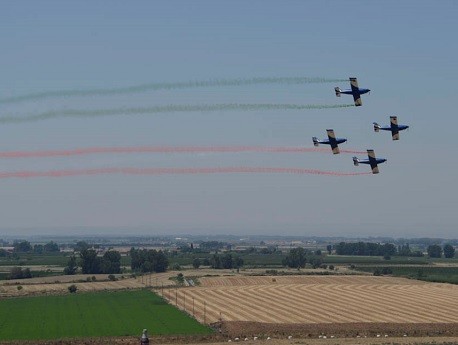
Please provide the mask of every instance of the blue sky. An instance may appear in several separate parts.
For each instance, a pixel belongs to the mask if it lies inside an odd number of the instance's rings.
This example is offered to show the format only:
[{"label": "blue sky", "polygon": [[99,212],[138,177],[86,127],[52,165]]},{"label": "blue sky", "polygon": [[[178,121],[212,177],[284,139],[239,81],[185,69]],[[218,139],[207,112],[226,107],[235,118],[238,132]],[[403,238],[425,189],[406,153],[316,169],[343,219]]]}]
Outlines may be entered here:
[{"label": "blue sky", "polygon": [[[339,236],[456,237],[457,232],[456,141],[456,115],[458,4],[452,1],[386,1],[380,2],[342,1],[168,1],[104,2],[18,1],[2,3],[0,14],[0,99],[37,92],[120,87],[159,82],[182,82],[224,78],[289,77],[358,78],[360,86],[371,88],[371,95],[363,95],[363,107],[296,111],[224,111],[104,116],[99,118],[60,118],[43,121],[0,125],[1,151],[66,149],[99,146],[205,145],[312,146],[311,136],[325,137],[325,128],[334,128],[337,135],[349,138],[342,148],[360,150],[374,148],[378,156],[388,158],[379,175],[342,177],[246,174],[145,176],[104,175],[60,178],[0,179],[0,235],[22,231],[66,234],[74,227],[98,228],[109,234],[111,228],[138,229],[149,234],[186,233],[274,234]],[[351,97],[335,98],[334,86],[349,87],[347,82],[321,84],[230,86],[144,92],[135,94],[77,97],[59,97],[0,105],[0,117],[17,116],[69,109],[96,109],[173,104],[256,103],[351,104]],[[0,172],[30,170],[37,171],[107,167],[202,167],[247,166],[292,167],[343,172],[366,172],[367,166],[354,167],[349,154],[215,154],[159,155],[143,154],[1,160]],[[391,114],[412,127],[393,143],[388,133],[373,133],[372,121],[387,124]]]}]

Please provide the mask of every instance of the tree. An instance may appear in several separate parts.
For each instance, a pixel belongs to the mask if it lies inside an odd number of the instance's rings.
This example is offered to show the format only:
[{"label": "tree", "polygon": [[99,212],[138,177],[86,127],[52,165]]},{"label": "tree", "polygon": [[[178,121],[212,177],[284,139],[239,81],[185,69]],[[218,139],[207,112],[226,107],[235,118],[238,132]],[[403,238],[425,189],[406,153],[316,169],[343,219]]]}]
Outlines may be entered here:
[{"label": "tree", "polygon": [[116,251],[110,250],[105,253],[102,258],[101,263],[101,268],[100,266],[101,273],[110,274],[116,273],[120,273],[121,271],[121,257],[120,253]]},{"label": "tree", "polygon": [[163,251],[150,250],[142,249],[144,250],[136,249],[132,247],[130,251],[131,261],[131,266],[132,270],[136,271],[147,272],[156,272],[158,273],[166,271],[168,266],[168,261],[167,257]]},{"label": "tree", "polygon": [[427,252],[430,258],[441,258],[442,254],[442,249],[440,245],[435,244],[433,245],[429,245],[427,249]]},{"label": "tree", "polygon": [[67,265],[64,269],[64,274],[67,275],[73,275],[76,273],[77,269],[77,261],[75,256],[73,254],[69,259]]},{"label": "tree", "polygon": [[329,246],[328,244],[326,248],[327,250],[329,255],[331,255],[332,251],[332,246],[330,243]]},{"label": "tree", "polygon": [[453,246],[449,244],[446,244],[443,249],[444,254],[445,258],[454,258],[455,254],[455,250]]},{"label": "tree", "polygon": [[323,262],[323,260],[318,256],[314,256],[310,261],[310,263],[314,269],[315,269],[321,266]]},{"label": "tree", "polygon": [[307,260],[306,257],[306,251],[303,247],[299,247],[297,248],[291,249],[288,256],[283,260],[283,264],[291,268],[304,268]]},{"label": "tree", "polygon": [[101,258],[97,257],[97,254],[95,250],[91,249],[86,249],[80,252],[80,253],[82,273],[85,274],[94,274],[101,273]]},{"label": "tree", "polygon": [[194,258],[193,262],[193,266],[196,270],[197,269],[200,267],[201,263],[200,259],[198,258]]},{"label": "tree", "polygon": [[211,264],[211,268],[218,269],[222,268],[222,265],[220,257],[216,254],[214,254],[211,259],[210,264]]},{"label": "tree", "polygon": [[25,268],[24,270],[23,268],[22,274],[22,278],[26,279],[27,278],[32,278],[32,276],[31,272],[29,268]]},{"label": "tree", "polygon": [[73,285],[68,286],[68,291],[71,293],[76,293],[77,291],[77,286],[75,284],[71,284]]},{"label": "tree", "polygon": [[30,242],[23,240],[25,241],[16,241],[13,243],[14,249],[17,252],[29,252],[33,249],[30,243]]},{"label": "tree", "polygon": [[21,267],[14,267],[10,270],[10,274],[9,278],[12,279],[22,279],[31,278],[32,276],[31,272],[29,268],[22,269]]},{"label": "tree", "polygon": [[233,261],[232,254],[228,253],[221,258],[221,262],[222,268],[227,269],[231,269],[233,266]]},{"label": "tree", "polygon": [[12,267],[10,271],[10,279],[22,279],[23,277],[23,273],[21,267]]},{"label": "tree", "polygon": [[59,251],[59,247],[58,244],[52,241],[50,241],[44,245],[44,251],[49,252],[57,252]]},{"label": "tree", "polygon": [[78,252],[82,252],[82,251],[90,248],[89,244],[87,242],[83,241],[78,241],[74,247],[74,250]]},{"label": "tree", "polygon": [[35,244],[33,247],[33,252],[39,254],[43,253],[44,249],[44,246],[40,244]]}]

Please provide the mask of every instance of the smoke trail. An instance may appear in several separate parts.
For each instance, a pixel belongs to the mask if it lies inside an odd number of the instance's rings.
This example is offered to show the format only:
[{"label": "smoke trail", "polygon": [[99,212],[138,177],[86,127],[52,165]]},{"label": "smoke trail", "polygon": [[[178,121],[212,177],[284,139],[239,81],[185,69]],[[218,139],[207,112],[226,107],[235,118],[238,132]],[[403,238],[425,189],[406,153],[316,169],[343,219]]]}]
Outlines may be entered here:
[{"label": "smoke trail", "polygon": [[322,83],[345,82],[349,79],[338,79],[302,77],[258,77],[256,78],[217,79],[201,81],[193,81],[170,83],[151,83],[127,87],[95,89],[81,89],[57,91],[48,91],[28,94],[0,99],[0,103],[5,104],[11,104],[35,100],[39,100],[57,97],[90,96],[115,95],[137,93],[149,91],[198,88],[207,87],[240,86],[267,84],[299,84]]},{"label": "smoke trail", "polygon": [[230,103],[226,104],[212,104],[190,105],[172,105],[145,107],[123,108],[104,109],[86,110],[68,109],[56,111],[51,111],[19,117],[13,116],[0,117],[0,124],[18,123],[38,121],[56,118],[71,117],[76,118],[95,117],[115,115],[157,114],[162,113],[189,112],[203,112],[226,111],[234,111],[239,110],[243,111],[276,110],[311,110],[341,108],[353,107],[355,104],[331,105],[299,104],[247,104]]},{"label": "smoke trail", "polygon": [[[33,158],[56,157],[62,156],[64,157],[90,155],[93,154],[119,154],[142,153],[177,154],[200,153],[243,153],[247,152],[260,153],[330,153],[329,148],[283,147],[242,146],[209,146],[205,147],[199,146],[138,146],[136,147],[92,147],[63,150],[31,151],[0,151],[0,159],[5,158]],[[345,150],[340,149],[340,153],[357,154],[365,154],[365,151]]]},{"label": "smoke trail", "polygon": [[205,168],[119,168],[114,167],[110,168],[87,169],[77,170],[63,170],[41,171],[28,171],[6,172],[0,172],[0,179],[17,178],[59,177],[83,176],[115,174],[130,175],[188,175],[211,174],[284,174],[307,175],[343,176],[371,175],[371,172],[345,173],[340,172],[324,171],[312,169],[294,168],[251,167],[227,167]]}]

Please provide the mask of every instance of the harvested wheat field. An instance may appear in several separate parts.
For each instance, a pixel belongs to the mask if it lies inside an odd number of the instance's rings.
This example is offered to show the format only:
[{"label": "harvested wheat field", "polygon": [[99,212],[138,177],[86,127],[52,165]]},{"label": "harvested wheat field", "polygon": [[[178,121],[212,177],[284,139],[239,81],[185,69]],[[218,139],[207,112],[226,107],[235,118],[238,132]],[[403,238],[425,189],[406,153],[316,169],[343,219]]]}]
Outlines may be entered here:
[{"label": "harvested wheat field", "polygon": [[455,329],[458,322],[458,286],[447,284],[428,283],[399,278],[364,276],[298,276],[264,277],[240,277],[201,278],[201,287],[194,287],[164,290],[164,297],[202,322],[209,323],[220,321],[253,321],[262,323],[283,324],[372,323],[389,323],[412,324],[419,323],[452,324]]}]

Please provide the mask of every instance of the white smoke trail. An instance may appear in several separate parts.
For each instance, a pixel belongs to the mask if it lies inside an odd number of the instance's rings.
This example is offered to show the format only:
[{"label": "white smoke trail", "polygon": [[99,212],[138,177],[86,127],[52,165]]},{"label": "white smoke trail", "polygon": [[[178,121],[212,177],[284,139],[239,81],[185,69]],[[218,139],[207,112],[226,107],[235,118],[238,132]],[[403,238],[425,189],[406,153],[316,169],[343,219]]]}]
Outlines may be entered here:
[{"label": "white smoke trail", "polygon": [[312,110],[325,109],[353,107],[353,104],[333,105],[297,104],[247,104],[229,103],[227,104],[212,104],[190,105],[172,105],[145,107],[124,108],[102,109],[87,110],[69,109],[50,111],[22,116],[12,116],[0,117],[0,124],[5,124],[31,122],[57,118],[69,117],[74,118],[85,118],[118,115],[156,114],[163,113],[190,112],[204,112],[227,111],[256,111],[263,110],[267,111],[272,110]]},{"label": "white smoke trail", "polygon": [[80,96],[96,96],[111,95],[130,94],[151,91],[181,89],[187,89],[208,87],[240,86],[266,84],[299,84],[322,83],[331,83],[348,81],[348,79],[337,79],[313,77],[259,77],[255,78],[216,79],[200,81],[192,81],[169,83],[151,83],[127,87],[92,89],[80,89],[56,91],[48,91],[33,93],[0,99],[0,104],[13,104],[22,102],[52,98]]}]

